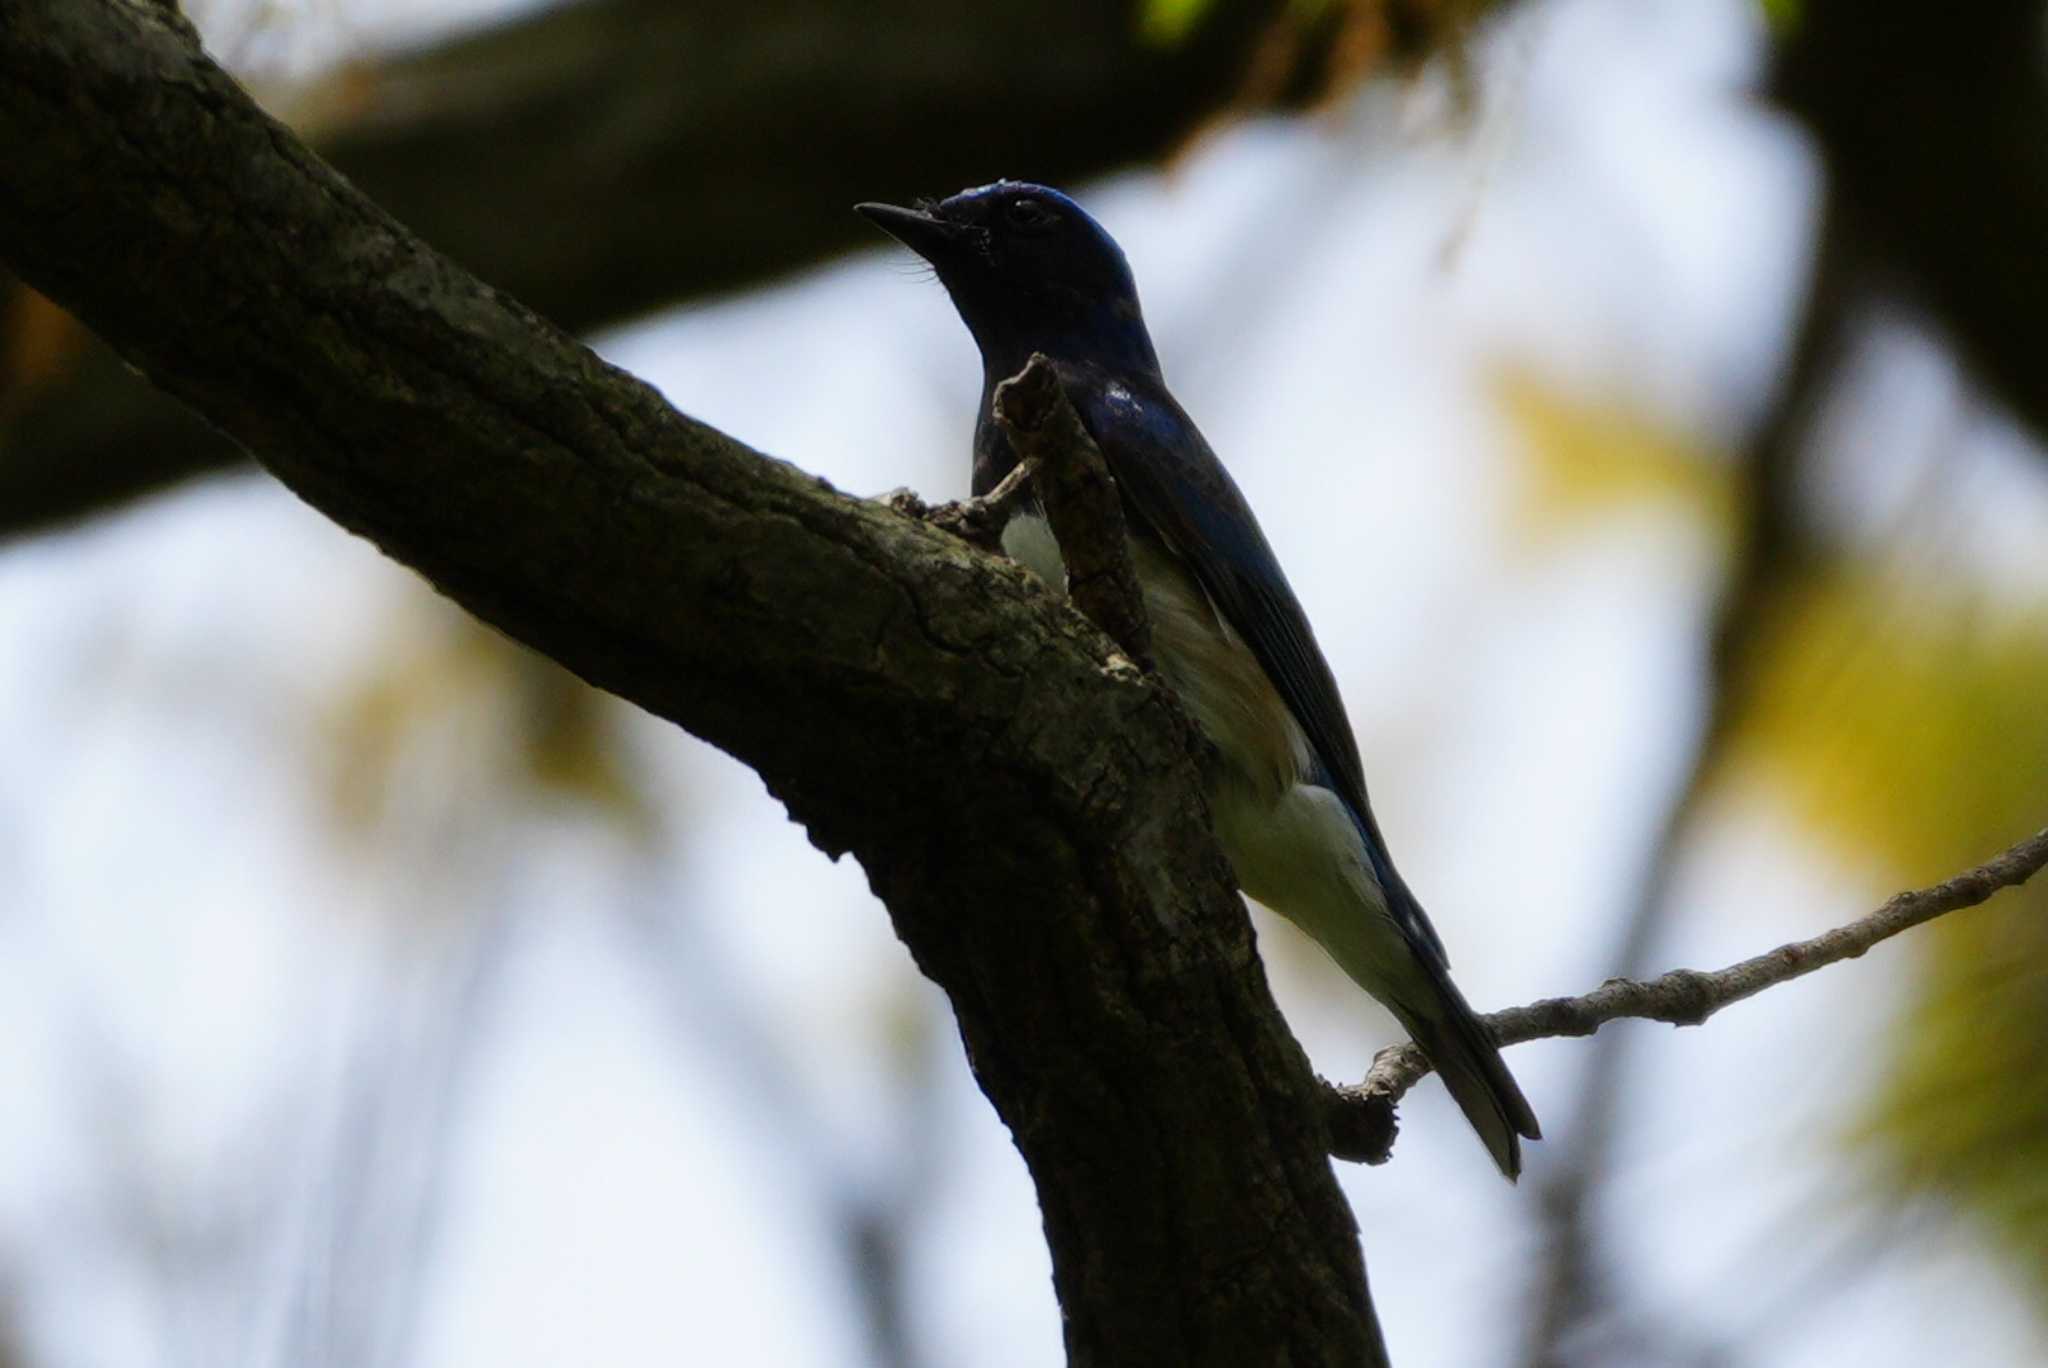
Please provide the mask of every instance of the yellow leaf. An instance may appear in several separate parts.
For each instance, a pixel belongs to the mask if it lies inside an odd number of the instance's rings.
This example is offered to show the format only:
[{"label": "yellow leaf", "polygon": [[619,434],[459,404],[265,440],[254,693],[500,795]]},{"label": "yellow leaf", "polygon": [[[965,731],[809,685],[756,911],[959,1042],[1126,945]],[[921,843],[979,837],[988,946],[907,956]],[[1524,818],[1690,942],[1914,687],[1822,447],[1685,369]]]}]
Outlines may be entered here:
[{"label": "yellow leaf", "polygon": [[1940,1200],[1972,1218],[2044,1297],[2048,1297],[2048,1076],[2041,1067],[2043,1042],[2048,1040],[2048,890],[2026,888],[2020,896],[1967,915],[1947,918],[1921,944],[1924,977],[1915,1004],[1894,1030],[1893,1061],[1864,1127],[1853,1138],[1873,1161],[1878,1181],[1894,1194]]},{"label": "yellow leaf", "polygon": [[652,830],[652,809],[625,769],[612,721],[619,704],[549,662],[421,594],[421,613],[391,615],[396,628],[383,651],[331,709],[334,809],[345,827],[367,832],[388,809],[392,795],[421,776],[409,768],[422,754],[437,756],[436,782],[450,781],[447,756],[460,757],[472,789],[500,800],[551,796],[593,805],[643,837]]},{"label": "yellow leaf", "polygon": [[1736,486],[1730,466],[1702,443],[1619,401],[1590,401],[1567,394],[1525,372],[1510,371],[1497,382],[1498,399],[1528,457],[1521,512],[1530,533],[1547,538],[1597,519],[1647,505],[1665,505],[1693,517],[1724,547],[1733,533]]},{"label": "yellow leaf", "polygon": [[1823,571],[1785,595],[1772,613],[1739,716],[1733,760],[1768,777],[1817,831],[1848,850],[1882,859],[1894,880],[1918,884],[1946,877],[2048,820],[2048,609],[2029,612],[1989,604],[1958,584],[1933,582],[1862,560]]},{"label": "yellow leaf", "polygon": [[[2048,609],[1993,605],[1957,583],[1927,580],[1924,570],[1865,560],[1835,565],[1787,593],[1772,615],[1733,737],[1734,762],[1783,793],[1821,838],[1881,866],[1894,887],[1946,878],[2048,821]],[[1863,1122],[1848,1136],[1854,1151],[1868,1162],[1885,1204],[1933,1199],[1968,1217],[2048,1298],[2048,1071],[2040,1067],[2048,1031],[2048,887],[2035,885],[1916,933],[1905,942],[1921,973],[1912,1004],[1894,1027],[1888,1068]]]}]

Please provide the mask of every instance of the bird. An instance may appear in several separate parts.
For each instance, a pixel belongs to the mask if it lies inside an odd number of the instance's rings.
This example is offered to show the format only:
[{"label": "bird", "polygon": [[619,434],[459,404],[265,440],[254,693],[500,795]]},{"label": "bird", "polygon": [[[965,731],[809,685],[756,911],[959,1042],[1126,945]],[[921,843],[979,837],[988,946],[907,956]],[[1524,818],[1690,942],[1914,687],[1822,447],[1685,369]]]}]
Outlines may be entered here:
[{"label": "bird", "polygon": [[[1427,1056],[1502,1173],[1512,1182],[1522,1169],[1521,1140],[1541,1138],[1537,1119],[1492,1039],[1451,978],[1444,943],[1396,868],[1368,801],[1361,757],[1329,665],[1248,501],[1164,380],[1125,254],[1107,231],[1070,196],[1043,184],[1003,180],[907,206],[867,202],[854,209],[932,266],[981,352],[984,382],[973,440],[972,492],[985,496],[1019,461],[992,412],[995,387],[1045,354],[1118,487],[1159,671],[1217,750],[1208,792],[1216,835],[1243,892],[1301,927],[1364,990],[1387,1007]],[[1058,592],[1066,581],[1058,546],[1039,504],[1028,498],[1001,531],[1004,552]]]}]

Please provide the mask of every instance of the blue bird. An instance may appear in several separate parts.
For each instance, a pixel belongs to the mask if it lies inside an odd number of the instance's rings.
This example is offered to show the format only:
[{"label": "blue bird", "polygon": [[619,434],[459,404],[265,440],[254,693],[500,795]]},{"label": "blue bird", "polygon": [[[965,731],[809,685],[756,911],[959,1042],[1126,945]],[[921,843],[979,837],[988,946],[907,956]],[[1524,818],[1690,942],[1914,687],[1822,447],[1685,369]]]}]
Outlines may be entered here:
[{"label": "blue bird", "polygon": [[[981,350],[985,379],[974,440],[973,492],[986,494],[1014,468],[1017,460],[991,414],[994,386],[1023,369],[1033,353],[1046,353],[1119,486],[1160,670],[1221,754],[1209,794],[1217,835],[1244,892],[1301,926],[1365,990],[1389,1008],[1428,1056],[1502,1172],[1512,1181],[1521,1170],[1520,1137],[1539,1138],[1537,1120],[1488,1035],[1449,976],[1444,944],[1394,866],[1368,802],[1360,756],[1328,664],[1265,536],[1234,481],[1164,382],[1124,254],[1107,232],[1067,195],[1034,183],[1001,181],[911,208],[869,203],[856,210],[931,263]],[[1039,508],[1028,504],[1003,530],[1004,550],[1058,591],[1066,582],[1058,547]]]}]

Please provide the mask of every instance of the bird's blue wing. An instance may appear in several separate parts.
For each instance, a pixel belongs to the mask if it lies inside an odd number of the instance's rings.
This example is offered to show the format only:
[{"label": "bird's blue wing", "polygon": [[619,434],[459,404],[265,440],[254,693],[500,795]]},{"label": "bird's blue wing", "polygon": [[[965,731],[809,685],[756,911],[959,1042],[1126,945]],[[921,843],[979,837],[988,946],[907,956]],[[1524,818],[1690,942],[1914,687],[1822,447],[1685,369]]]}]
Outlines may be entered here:
[{"label": "bird's blue wing", "polygon": [[1335,791],[1351,810],[1392,911],[1409,927],[1416,940],[1447,965],[1441,940],[1395,868],[1368,802],[1360,757],[1335,681],[1302,609],[1246,500],[1197,428],[1161,384],[1137,384],[1075,369],[1065,376],[1067,392],[1116,479],[1135,532],[1154,535],[1189,566],[1221,616],[1256,657],[1306,736],[1320,772],[1314,779]]}]

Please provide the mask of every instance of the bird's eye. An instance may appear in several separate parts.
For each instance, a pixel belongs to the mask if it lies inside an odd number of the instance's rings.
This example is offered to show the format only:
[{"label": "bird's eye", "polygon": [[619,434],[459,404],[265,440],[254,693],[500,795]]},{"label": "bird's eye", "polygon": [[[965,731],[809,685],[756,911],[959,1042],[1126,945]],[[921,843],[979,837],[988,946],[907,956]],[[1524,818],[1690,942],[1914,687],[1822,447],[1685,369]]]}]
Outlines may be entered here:
[{"label": "bird's eye", "polygon": [[1057,217],[1041,200],[1027,198],[1011,201],[1006,207],[1006,219],[1012,227],[1025,231],[1038,231],[1051,227]]}]

